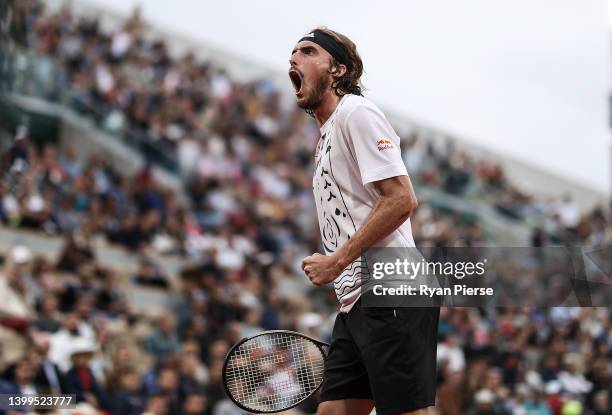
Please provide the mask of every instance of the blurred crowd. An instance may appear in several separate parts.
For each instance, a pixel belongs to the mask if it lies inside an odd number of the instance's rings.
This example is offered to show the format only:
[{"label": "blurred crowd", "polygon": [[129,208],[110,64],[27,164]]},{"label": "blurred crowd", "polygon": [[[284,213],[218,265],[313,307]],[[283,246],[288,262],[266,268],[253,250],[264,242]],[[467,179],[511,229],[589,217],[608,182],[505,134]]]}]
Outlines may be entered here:
[{"label": "blurred crowd", "polygon": [[556,244],[597,246],[612,242],[612,228],[608,225],[610,221],[610,209],[598,205],[584,215],[575,200],[568,194],[553,198],[536,197],[522,191],[509,180],[500,164],[484,158],[478,159],[470,155],[467,151],[460,148],[451,140],[441,142],[425,141],[416,133],[408,136],[403,142],[403,157],[408,169],[418,183],[441,189],[452,195],[492,205],[496,211],[505,217],[518,222],[527,222],[535,226],[530,240],[533,246]]},{"label": "blurred crowd", "polygon": [[[84,263],[77,272],[63,272],[51,261],[33,254],[27,247],[18,245],[8,252],[0,271],[0,337],[3,348],[0,363],[0,393],[73,393],[84,411],[123,414],[243,414],[224,395],[221,377],[222,364],[229,347],[243,337],[268,329],[284,328],[295,330],[324,339],[329,339],[333,315],[323,314],[310,298],[302,297],[282,286],[288,283],[290,271],[281,265],[257,266],[248,276],[228,275],[222,277],[208,270],[185,276],[180,288],[171,294],[176,301],[173,306],[153,314],[135,309],[125,293],[149,280],[145,269],[130,277],[95,262]],[[530,307],[488,310],[473,307],[445,308],[441,310],[438,352],[438,393],[436,414],[557,415],[610,414],[612,333],[610,308],[559,307],[546,309]],[[310,399],[294,413],[314,413],[315,401]]]},{"label": "blurred crowd", "polygon": [[[109,242],[118,244],[134,251],[145,250],[149,247],[159,247],[159,251],[179,251],[189,219],[184,206],[179,202],[175,192],[157,185],[150,165],[146,165],[133,177],[127,178],[116,171],[103,156],[94,155],[86,160],[79,159],[75,147],[69,146],[60,156],[55,145],[49,143],[39,150],[28,138],[24,129],[20,129],[12,146],[0,156],[0,165],[4,174],[0,186],[0,222],[12,227],[40,230],[52,235],[65,235],[70,246],[76,245],[83,251],[89,251],[88,242],[94,235],[104,235]],[[76,269],[78,258],[66,258],[66,262],[62,267],[68,271]],[[72,249],[66,255],[76,255]],[[84,259],[88,259],[84,252]]]},{"label": "blurred crowd", "polygon": [[[245,330],[258,330],[292,325],[292,321],[281,321],[284,304],[275,302],[273,292],[258,293],[271,299],[267,304],[254,299],[248,306],[221,289],[205,291],[188,282],[183,285],[183,291],[174,293],[175,307],[154,314],[135,311],[126,294],[132,286],[152,283],[144,268],[133,279],[91,261],[73,274],[59,271],[58,265],[42,257],[34,256],[26,246],[18,245],[12,249],[0,271],[0,343],[3,347],[0,363],[0,394],[36,393],[73,394],[83,413],[142,414],[240,414],[226,400],[221,383],[221,367],[229,345],[238,340]],[[296,311],[286,310],[284,317],[301,316]]]},{"label": "blurred crowd", "polygon": [[[324,339],[329,338],[335,300],[330,290],[309,290],[299,270],[299,260],[320,248],[311,190],[312,148],[319,134],[315,125],[268,81],[238,83],[223,70],[190,54],[178,59],[171,56],[164,41],[147,37],[138,13],[113,30],[104,30],[97,19],[74,15],[68,6],[55,13],[44,13],[42,2],[34,0],[13,1],[12,35],[20,47],[37,55],[36,81],[26,85],[52,99],[69,90],[70,105],[95,119],[102,128],[121,133],[136,133],[174,153],[185,184],[184,192],[161,187],[150,163],[133,175],[122,174],[105,156],[80,154],[75,146],[32,142],[26,128],[19,128],[12,143],[0,155],[0,221],[2,226],[30,229],[65,239],[57,259],[36,255],[26,246],[18,245],[3,253],[0,281],[0,393],[75,393],[83,412],[100,410],[115,414],[242,414],[225,396],[221,382],[221,366],[229,346],[243,337],[265,329],[288,328]],[[610,401],[612,339],[609,309],[591,308],[511,309],[484,312],[476,308],[443,308],[440,321],[438,413],[443,414],[483,414],[599,415],[612,413]],[[597,245],[612,242],[606,209],[597,208],[583,216],[570,197],[544,202],[523,194],[509,182],[498,164],[474,159],[451,144],[436,147],[415,133],[403,139],[404,159],[417,184],[441,189],[450,195],[480,198],[511,219],[539,218],[530,242],[534,247],[563,243]],[[492,242],[481,222],[435,208],[423,198],[412,222],[416,246],[470,246]],[[137,255],[139,268],[134,272],[100,262],[92,241],[100,239]],[[161,290],[173,300],[169,308],[152,314],[135,307],[126,293],[143,287]],[[160,255],[177,255],[185,264],[177,284],[156,261]],[[315,404],[308,400],[300,409],[312,413]]]},{"label": "blurred crowd", "polygon": [[612,386],[612,371],[610,359],[612,350],[611,314],[609,308],[556,307],[546,310],[526,307],[522,309],[496,309],[495,313],[484,314],[478,308],[442,308],[439,328],[438,363],[439,386],[437,400],[440,413],[449,415],[470,414],[546,415],[597,414],[611,414],[610,393]]},{"label": "blurred crowd", "polygon": [[[73,13],[67,6],[54,13],[45,13],[42,2],[35,0],[15,2],[14,33],[20,47],[35,57],[35,63],[23,72],[33,72],[22,83],[23,92],[41,95],[49,99],[62,99],[79,111],[92,117],[101,127],[125,135],[131,143],[145,143],[139,147],[152,159],[162,162],[172,159],[189,185],[190,192],[205,221],[218,221],[244,199],[259,195],[256,210],[279,221],[278,216],[292,216],[284,212],[306,212],[302,191],[309,192],[312,147],[319,135],[316,126],[295,105],[292,97],[281,93],[269,79],[238,83],[225,70],[208,60],[199,60],[192,52],[180,57],[172,55],[166,42],[148,33],[137,9],[123,24],[103,25],[100,19]],[[402,137],[404,159],[417,184],[440,189],[451,195],[478,199],[494,206],[501,215],[519,221],[528,219],[538,225],[533,236],[536,244],[540,242],[599,245],[612,237],[604,234],[609,220],[609,209],[597,208],[584,216],[569,195],[547,201],[527,194],[510,182],[500,164],[492,160],[475,158],[449,140],[445,141],[425,140],[417,130]],[[468,225],[468,230],[453,236],[462,243],[478,242],[482,229]],[[202,197],[206,187],[221,189],[226,197]],[[440,224],[436,232],[446,232]],[[298,222],[311,221],[301,216]],[[464,226],[455,222],[451,227]]]}]

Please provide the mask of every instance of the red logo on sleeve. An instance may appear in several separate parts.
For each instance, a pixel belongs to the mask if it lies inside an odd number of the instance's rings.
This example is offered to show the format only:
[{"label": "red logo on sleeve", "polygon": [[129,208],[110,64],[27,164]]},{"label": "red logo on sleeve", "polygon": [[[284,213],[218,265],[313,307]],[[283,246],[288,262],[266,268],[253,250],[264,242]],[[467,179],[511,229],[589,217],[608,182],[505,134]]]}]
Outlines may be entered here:
[{"label": "red logo on sleeve", "polygon": [[388,149],[393,148],[393,145],[391,141],[387,138],[384,138],[384,137],[378,140],[377,141],[377,147],[379,151],[385,150]]}]

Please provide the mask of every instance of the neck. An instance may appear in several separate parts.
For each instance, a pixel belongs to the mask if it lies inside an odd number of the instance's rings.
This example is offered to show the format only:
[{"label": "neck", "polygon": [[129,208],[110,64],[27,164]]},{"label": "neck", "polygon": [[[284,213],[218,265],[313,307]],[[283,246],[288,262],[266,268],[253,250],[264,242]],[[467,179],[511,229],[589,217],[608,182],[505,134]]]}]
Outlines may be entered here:
[{"label": "neck", "polygon": [[327,121],[336,108],[341,99],[334,91],[330,89],[323,99],[321,103],[314,111],[314,116],[319,128]]}]

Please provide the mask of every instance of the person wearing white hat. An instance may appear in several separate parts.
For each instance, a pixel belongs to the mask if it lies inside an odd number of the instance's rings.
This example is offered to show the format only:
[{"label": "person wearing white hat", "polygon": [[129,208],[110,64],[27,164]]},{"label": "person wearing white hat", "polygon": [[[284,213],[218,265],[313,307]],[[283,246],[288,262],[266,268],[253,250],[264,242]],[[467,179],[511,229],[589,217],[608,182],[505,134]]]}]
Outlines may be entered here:
[{"label": "person wearing white hat", "polygon": [[76,402],[86,402],[100,409],[108,409],[108,398],[104,389],[95,377],[89,365],[90,361],[97,349],[96,345],[88,339],[81,338],[75,339],[71,346],[71,359],[73,364],[71,368],[65,375],[66,393],[71,394],[76,394]]},{"label": "person wearing white hat", "polygon": [[32,315],[33,305],[33,301],[27,289],[26,282],[27,277],[26,273],[32,257],[31,251],[26,246],[20,245],[15,245],[10,252],[10,265],[2,272],[0,272],[0,318],[4,324],[19,330],[24,329]]}]

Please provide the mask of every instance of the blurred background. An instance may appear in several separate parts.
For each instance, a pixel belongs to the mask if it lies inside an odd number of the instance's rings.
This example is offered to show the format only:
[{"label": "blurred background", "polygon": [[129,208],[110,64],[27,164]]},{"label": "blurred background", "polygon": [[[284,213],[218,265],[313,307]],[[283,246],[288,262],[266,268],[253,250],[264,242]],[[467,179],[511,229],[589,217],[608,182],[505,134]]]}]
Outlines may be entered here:
[{"label": "blurred background", "polygon": [[[300,270],[301,258],[321,250],[311,188],[312,152],[319,133],[314,121],[296,106],[287,73],[289,54],[296,40],[316,25],[324,24],[353,37],[364,60],[366,95],[382,107],[402,139],[402,154],[421,203],[411,222],[417,246],[564,246],[574,249],[598,249],[611,245],[609,97],[610,93],[610,22],[606,1],[477,2],[392,2],[383,7],[359,1],[286,6],[228,1],[214,5],[185,0],[169,2],[3,0],[0,9],[0,393],[75,393],[81,413],[138,414],[242,414],[225,396],[221,382],[222,362],[230,346],[241,338],[268,329],[292,329],[327,341],[338,308],[332,289],[311,287]],[[442,308],[438,349],[438,414],[612,414],[611,308],[531,308],[506,309]],[[316,398],[288,412],[307,415],[316,411]],[[519,262],[505,273],[527,272]]]}]

